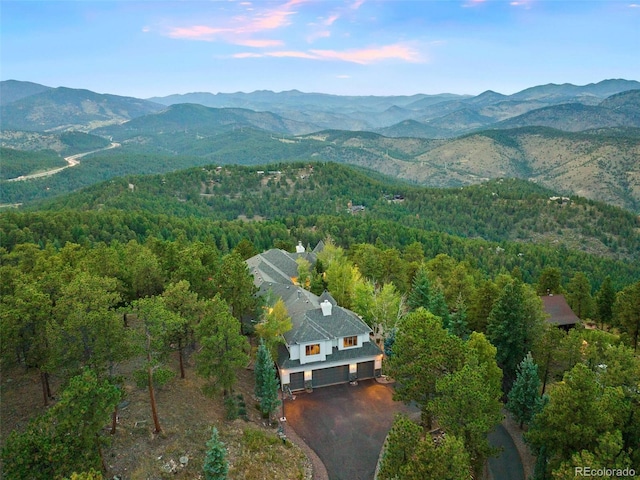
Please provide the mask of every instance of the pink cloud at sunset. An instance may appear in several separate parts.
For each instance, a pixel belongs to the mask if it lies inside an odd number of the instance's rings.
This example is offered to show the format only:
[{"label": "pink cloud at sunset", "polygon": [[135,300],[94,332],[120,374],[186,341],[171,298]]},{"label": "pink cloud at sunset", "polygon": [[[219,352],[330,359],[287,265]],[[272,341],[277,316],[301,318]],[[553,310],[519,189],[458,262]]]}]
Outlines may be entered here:
[{"label": "pink cloud at sunset", "polygon": [[233,58],[249,58],[268,57],[291,58],[301,58],[313,60],[329,61],[333,60],[366,65],[387,60],[400,60],[413,63],[423,62],[424,60],[420,54],[414,49],[402,44],[396,44],[375,48],[359,49],[355,49],[343,51],[333,50],[320,50],[298,51],[294,50],[284,51],[271,51],[258,54],[242,53],[233,55]]}]

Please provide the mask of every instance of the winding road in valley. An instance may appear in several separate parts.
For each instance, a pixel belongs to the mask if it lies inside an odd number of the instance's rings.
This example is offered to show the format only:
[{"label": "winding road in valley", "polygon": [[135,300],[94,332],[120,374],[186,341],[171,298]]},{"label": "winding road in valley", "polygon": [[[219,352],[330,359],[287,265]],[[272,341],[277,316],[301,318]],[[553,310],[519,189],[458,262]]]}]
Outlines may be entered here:
[{"label": "winding road in valley", "polygon": [[58,173],[68,168],[76,166],[80,163],[80,159],[85,156],[102,151],[120,147],[121,143],[112,142],[109,146],[104,148],[90,151],[69,156],[63,159],[67,162],[66,166],[56,168],[28,175],[24,175],[14,178],[5,180],[8,182],[20,181],[50,176]]}]

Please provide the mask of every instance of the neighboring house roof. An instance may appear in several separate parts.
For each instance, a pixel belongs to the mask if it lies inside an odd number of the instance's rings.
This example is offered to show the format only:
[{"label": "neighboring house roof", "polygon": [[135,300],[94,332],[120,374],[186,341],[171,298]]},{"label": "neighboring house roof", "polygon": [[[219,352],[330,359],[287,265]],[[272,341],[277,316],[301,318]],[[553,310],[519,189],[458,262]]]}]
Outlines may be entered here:
[{"label": "neighboring house roof", "polygon": [[541,297],[545,312],[549,315],[548,322],[559,326],[574,325],[580,322],[579,318],[572,310],[568,304],[564,296],[559,294],[553,294]]}]

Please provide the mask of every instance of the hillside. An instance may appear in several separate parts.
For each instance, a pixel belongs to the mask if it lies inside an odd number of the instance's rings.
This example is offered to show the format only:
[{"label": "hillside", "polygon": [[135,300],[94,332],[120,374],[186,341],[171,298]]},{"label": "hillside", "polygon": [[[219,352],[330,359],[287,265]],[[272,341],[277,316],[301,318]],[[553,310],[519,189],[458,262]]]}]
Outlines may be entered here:
[{"label": "hillside", "polygon": [[49,90],[52,88],[37,83],[12,80],[8,80],[0,82],[0,106],[4,106],[27,97],[41,93]]},{"label": "hillside", "polygon": [[87,132],[101,126],[118,123],[162,109],[162,106],[147,101],[129,97],[95,93],[88,90],[73,89],[62,87],[52,89],[48,89],[36,94],[24,97],[0,108],[0,115],[3,121],[2,130],[11,130],[44,131],[53,130],[78,130]]},{"label": "hillside", "polygon": [[406,227],[441,232],[467,238],[477,238],[497,242],[509,241],[548,244],[561,242],[570,248],[612,258],[632,258],[640,255],[640,223],[636,217],[619,209],[580,198],[562,201],[550,201],[556,194],[533,183],[519,180],[494,181],[461,189],[437,189],[412,186],[384,177],[374,178],[367,172],[332,163],[294,164],[253,167],[197,168],[160,176],[130,177],[101,184],[44,204],[38,208],[53,211],[69,209],[113,209],[206,218],[216,220],[233,220],[237,218],[254,218],[277,219],[291,216],[348,215],[348,204],[365,206],[364,217],[369,220],[395,222]]},{"label": "hillside", "polygon": [[[436,140],[400,137],[392,138],[369,132],[326,131],[300,136],[277,134],[251,128],[242,117],[231,115],[226,118],[233,123],[214,127],[210,130],[194,128],[177,131],[179,123],[163,125],[167,132],[123,131],[112,128],[113,138],[122,143],[122,148],[85,157],[79,165],[46,180],[35,180],[23,185],[5,184],[0,192],[0,203],[17,203],[57,195],[106,179],[128,174],[161,173],[196,165],[221,164],[259,165],[273,162],[308,161],[329,161],[360,166],[415,183],[433,187],[473,185],[494,178],[515,177],[534,181],[564,195],[578,195],[612,204],[636,212],[640,211],[640,166],[636,160],[640,154],[640,130],[627,128],[599,129],[583,133],[571,133],[545,128],[530,127],[519,129],[483,131],[457,138]],[[191,118],[191,126],[200,120]]]}]

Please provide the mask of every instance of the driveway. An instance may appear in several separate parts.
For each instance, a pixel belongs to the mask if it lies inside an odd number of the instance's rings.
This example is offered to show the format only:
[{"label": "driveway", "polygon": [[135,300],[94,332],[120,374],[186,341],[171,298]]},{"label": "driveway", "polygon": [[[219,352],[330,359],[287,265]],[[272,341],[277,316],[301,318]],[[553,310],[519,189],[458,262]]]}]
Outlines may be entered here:
[{"label": "driveway", "polygon": [[324,463],[329,475],[330,480],[372,480],[382,445],[392,424],[395,413],[402,412],[419,416],[419,410],[392,400],[393,387],[379,384],[372,380],[365,380],[354,386],[345,384],[315,389],[312,393],[296,393],[296,400],[286,400],[284,407],[289,429],[293,427],[296,432],[317,454]]},{"label": "driveway", "polygon": [[494,431],[489,434],[489,443],[494,447],[498,447],[503,449],[498,457],[491,457],[488,462],[491,476],[493,480],[524,480],[524,469],[517,449],[512,438],[502,424],[499,424]]}]

